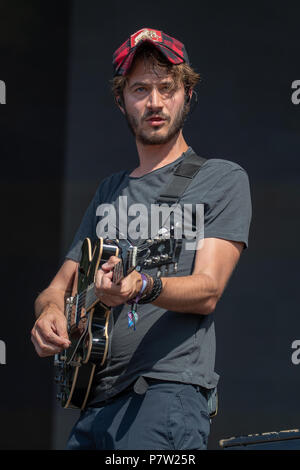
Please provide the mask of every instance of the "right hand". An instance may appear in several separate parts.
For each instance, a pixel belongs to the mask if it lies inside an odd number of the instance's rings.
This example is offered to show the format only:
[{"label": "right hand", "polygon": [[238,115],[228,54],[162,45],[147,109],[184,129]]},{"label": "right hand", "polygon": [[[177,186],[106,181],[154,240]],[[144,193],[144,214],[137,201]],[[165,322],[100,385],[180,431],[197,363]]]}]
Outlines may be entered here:
[{"label": "right hand", "polygon": [[68,348],[71,343],[68,338],[66,316],[54,305],[47,306],[36,321],[31,332],[31,339],[37,353],[40,357],[45,357],[54,355]]}]

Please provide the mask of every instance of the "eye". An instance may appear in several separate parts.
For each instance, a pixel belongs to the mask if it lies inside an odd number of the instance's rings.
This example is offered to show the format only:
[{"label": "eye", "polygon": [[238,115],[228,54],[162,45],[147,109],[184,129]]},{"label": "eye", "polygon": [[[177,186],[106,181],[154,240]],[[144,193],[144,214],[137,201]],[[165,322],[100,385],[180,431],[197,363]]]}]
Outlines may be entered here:
[{"label": "eye", "polygon": [[166,84],[162,84],[161,88],[160,86],[160,91],[161,93],[171,95],[174,91],[173,86],[172,88],[172,84],[168,83],[164,83]]}]

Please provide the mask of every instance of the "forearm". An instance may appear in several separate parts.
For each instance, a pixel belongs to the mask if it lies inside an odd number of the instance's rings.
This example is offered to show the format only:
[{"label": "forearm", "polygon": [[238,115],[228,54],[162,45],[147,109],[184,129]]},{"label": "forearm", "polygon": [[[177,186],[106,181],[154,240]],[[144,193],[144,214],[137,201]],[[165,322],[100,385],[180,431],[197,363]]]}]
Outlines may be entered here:
[{"label": "forearm", "polygon": [[44,310],[52,305],[56,306],[64,314],[65,292],[63,291],[52,287],[48,287],[48,288],[41,292],[38,296],[36,300],[34,305],[36,318],[38,318]]},{"label": "forearm", "polygon": [[205,274],[192,274],[194,275],[179,277],[162,277],[162,291],[158,298],[152,303],[155,305],[170,310],[178,312],[201,314],[206,315],[212,312],[215,308],[218,297],[218,292],[216,286],[211,277]]},{"label": "forearm", "polygon": [[[206,315],[212,312],[220,295],[219,289],[216,283],[212,277],[206,274],[201,273],[187,276],[177,277],[162,277],[162,290],[157,299],[151,302],[151,294],[153,286],[153,277],[149,277],[147,286],[141,298],[141,304],[149,298],[150,302],[157,306],[178,312],[200,314]],[[118,306],[136,298],[140,293],[142,282],[140,273],[134,270],[120,282],[117,286],[112,283],[111,278],[112,269],[119,259],[115,257],[111,257],[101,268],[97,273],[96,286],[96,295],[101,298],[101,301],[108,306]]]}]

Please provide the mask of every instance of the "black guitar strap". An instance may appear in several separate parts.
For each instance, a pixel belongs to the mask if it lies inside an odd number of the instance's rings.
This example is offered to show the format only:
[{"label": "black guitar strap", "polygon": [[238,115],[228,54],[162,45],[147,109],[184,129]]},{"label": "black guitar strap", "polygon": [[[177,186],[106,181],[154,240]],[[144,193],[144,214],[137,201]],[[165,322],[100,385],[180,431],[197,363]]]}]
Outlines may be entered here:
[{"label": "black guitar strap", "polygon": [[[198,156],[193,152],[184,158],[176,167],[166,189],[156,200],[156,204],[161,204],[166,203],[169,205],[177,204],[188,187],[194,177],[198,172],[202,166],[207,160],[206,158]],[[207,390],[207,395],[210,418],[214,417],[217,413],[217,387],[211,390]],[[144,394],[147,389],[148,385],[145,379],[141,375],[135,384],[137,388],[136,393]]]},{"label": "black guitar strap", "polygon": [[155,203],[158,204],[167,203],[168,205],[172,205],[178,202],[191,182],[194,177],[198,172],[207,159],[203,157],[198,156],[193,152],[187,156],[177,165],[169,182],[164,192],[160,194]]},{"label": "black guitar strap", "polygon": [[[194,177],[198,172],[207,159],[203,157],[200,157],[193,152],[190,152],[175,168],[166,188],[155,201],[155,204],[161,205],[162,204],[167,204],[170,206],[176,206]],[[174,258],[178,259],[182,244],[182,241],[180,241],[176,238],[174,249]],[[164,226],[170,216],[170,226],[174,224],[174,213],[171,213],[163,223],[160,227]],[[171,234],[171,239],[173,239]],[[176,261],[175,265],[177,265]]]}]

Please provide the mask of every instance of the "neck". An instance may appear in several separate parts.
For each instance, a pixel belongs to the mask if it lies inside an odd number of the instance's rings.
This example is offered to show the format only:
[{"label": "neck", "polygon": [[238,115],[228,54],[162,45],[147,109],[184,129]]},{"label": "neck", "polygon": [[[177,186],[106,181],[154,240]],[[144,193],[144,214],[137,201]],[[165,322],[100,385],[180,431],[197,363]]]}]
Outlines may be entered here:
[{"label": "neck", "polygon": [[157,145],[146,145],[136,140],[137,149],[139,157],[140,164],[130,175],[138,177],[157,169],[162,167],[174,161],[184,152],[188,149],[188,145],[185,141],[181,130],[180,133],[176,136],[169,142],[165,144]]}]

